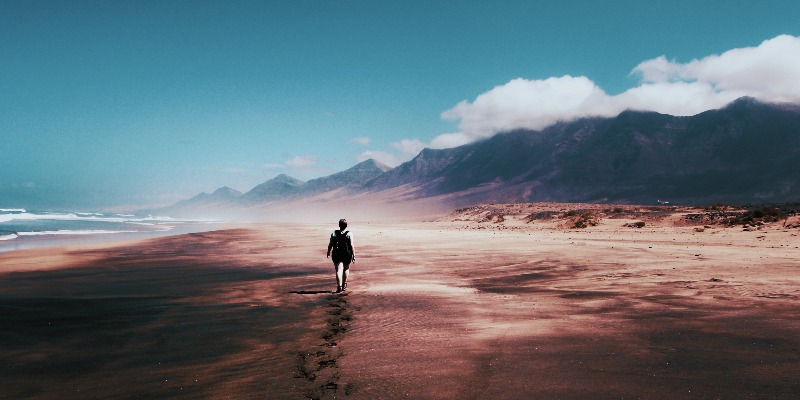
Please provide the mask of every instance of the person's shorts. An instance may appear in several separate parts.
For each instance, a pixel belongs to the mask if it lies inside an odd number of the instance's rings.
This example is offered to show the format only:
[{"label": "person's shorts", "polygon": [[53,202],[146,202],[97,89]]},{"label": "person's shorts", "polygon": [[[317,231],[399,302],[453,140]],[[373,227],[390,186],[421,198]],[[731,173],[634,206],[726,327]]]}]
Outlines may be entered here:
[{"label": "person's shorts", "polygon": [[339,258],[334,257],[332,258],[334,265],[338,265],[340,263],[344,263],[345,266],[349,266],[351,260],[346,261],[342,260],[337,259]]}]

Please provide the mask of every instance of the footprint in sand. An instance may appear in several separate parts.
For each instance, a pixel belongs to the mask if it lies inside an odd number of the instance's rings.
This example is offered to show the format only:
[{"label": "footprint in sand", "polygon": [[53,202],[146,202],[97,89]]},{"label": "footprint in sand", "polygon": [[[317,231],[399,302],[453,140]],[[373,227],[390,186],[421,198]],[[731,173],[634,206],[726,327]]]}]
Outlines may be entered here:
[{"label": "footprint in sand", "polygon": [[[327,297],[328,302],[326,315],[328,315],[326,329],[321,337],[322,341],[318,346],[328,350],[304,351],[298,353],[297,371],[296,378],[304,379],[313,384],[306,394],[313,399],[320,399],[335,396],[340,387],[337,360],[343,354],[337,343],[347,331],[349,323],[352,319],[352,316],[346,294],[335,294]],[[352,393],[352,385],[345,385],[344,390],[346,395]]]}]

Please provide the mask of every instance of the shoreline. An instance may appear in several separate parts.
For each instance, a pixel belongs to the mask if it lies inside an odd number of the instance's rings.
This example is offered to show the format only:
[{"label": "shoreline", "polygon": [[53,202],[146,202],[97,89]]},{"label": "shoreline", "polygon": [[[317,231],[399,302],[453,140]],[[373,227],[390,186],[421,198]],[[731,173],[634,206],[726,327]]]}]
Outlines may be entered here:
[{"label": "shoreline", "polygon": [[58,247],[69,247],[99,245],[110,243],[116,243],[120,245],[154,238],[165,237],[218,230],[222,227],[234,225],[226,222],[218,223],[204,223],[183,223],[168,230],[140,231],[126,231],[90,233],[73,233],[31,234],[17,237],[7,240],[0,240],[0,254],[17,251],[33,249],[42,249]]}]

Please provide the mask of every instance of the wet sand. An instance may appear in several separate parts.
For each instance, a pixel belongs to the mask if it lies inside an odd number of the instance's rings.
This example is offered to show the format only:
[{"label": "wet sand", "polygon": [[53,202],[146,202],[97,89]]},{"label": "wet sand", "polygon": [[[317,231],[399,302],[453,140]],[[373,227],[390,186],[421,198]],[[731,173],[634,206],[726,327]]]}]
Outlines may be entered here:
[{"label": "wet sand", "polygon": [[568,229],[556,222],[524,222],[508,217],[502,222],[448,218],[436,222],[398,223],[351,221],[357,257],[346,294],[330,294],[335,285],[330,262],[323,256],[332,225],[254,226],[122,244],[0,253],[0,398],[58,399],[63,398],[340,398],[513,399],[658,398],[796,398],[800,392],[800,231],[774,224],[755,231],[713,226],[700,232],[667,216],[640,229],[624,227],[625,219],[604,219],[585,229]]}]

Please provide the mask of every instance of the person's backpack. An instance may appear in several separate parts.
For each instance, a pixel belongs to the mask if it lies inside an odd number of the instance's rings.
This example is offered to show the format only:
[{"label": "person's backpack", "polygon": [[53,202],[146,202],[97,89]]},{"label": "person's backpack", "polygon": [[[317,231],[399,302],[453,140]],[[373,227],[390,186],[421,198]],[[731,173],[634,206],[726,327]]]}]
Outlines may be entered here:
[{"label": "person's backpack", "polygon": [[350,262],[352,259],[352,255],[349,238],[348,239],[347,235],[349,231],[345,231],[335,230],[335,239],[333,253],[335,259],[344,262]]}]

